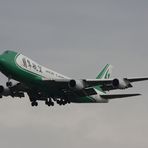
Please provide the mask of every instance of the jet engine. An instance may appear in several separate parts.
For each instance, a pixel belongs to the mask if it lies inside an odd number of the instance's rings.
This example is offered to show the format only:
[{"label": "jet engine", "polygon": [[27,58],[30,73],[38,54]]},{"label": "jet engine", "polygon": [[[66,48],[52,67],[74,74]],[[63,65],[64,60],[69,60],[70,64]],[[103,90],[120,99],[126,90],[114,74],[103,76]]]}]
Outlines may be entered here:
[{"label": "jet engine", "polygon": [[68,84],[68,85],[70,89],[81,90],[85,88],[85,85],[83,80],[70,80]]},{"label": "jet engine", "polygon": [[127,79],[121,79],[123,80],[118,79],[114,79],[112,82],[112,86],[115,88],[121,89],[125,89],[129,87],[133,87],[132,86],[130,83]]},{"label": "jet engine", "polygon": [[0,94],[3,96],[7,96],[11,95],[11,91],[10,88],[5,88],[4,86],[0,85]]},{"label": "jet engine", "polygon": [[21,92],[14,92],[11,90],[11,86],[10,88],[6,87],[6,89],[4,86],[0,85],[0,95],[2,99],[2,96],[7,96],[5,97],[9,96],[16,97],[20,97],[18,98],[24,97],[24,92],[19,91]]}]

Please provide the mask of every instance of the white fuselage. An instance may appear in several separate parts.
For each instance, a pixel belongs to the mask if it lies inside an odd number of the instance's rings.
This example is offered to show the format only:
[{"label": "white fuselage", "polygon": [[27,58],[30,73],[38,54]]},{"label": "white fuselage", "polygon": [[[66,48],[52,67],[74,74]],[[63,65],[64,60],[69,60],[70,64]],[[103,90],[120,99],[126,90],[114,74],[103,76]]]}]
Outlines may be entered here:
[{"label": "white fuselage", "polygon": [[56,72],[52,70],[40,65],[34,61],[25,56],[21,54],[20,53],[17,57],[16,55],[16,63],[21,69],[26,70],[30,72],[41,76],[43,80],[47,80],[62,79],[70,79],[70,78]]},{"label": "white fuselage", "polygon": [[[23,70],[27,70],[27,71],[37,75],[41,76],[42,80],[50,80],[65,79],[70,79],[69,77],[65,76],[54,71],[45,67],[40,65],[34,61],[25,56],[21,54],[19,54],[17,55],[15,60],[17,65]],[[103,94],[104,94],[104,93],[96,89],[94,90],[98,93],[95,95],[89,96],[96,100],[96,102],[101,103],[106,103],[106,100],[103,99],[99,96]]]}]

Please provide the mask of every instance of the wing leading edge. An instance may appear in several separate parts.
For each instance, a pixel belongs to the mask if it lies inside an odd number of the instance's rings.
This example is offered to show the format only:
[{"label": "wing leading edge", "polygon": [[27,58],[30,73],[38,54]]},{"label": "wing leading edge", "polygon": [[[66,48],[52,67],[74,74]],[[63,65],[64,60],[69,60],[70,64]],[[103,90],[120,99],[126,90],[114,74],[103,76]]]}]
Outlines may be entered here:
[{"label": "wing leading edge", "polygon": [[135,82],[148,80],[148,78],[144,77],[146,78],[135,78],[127,79],[129,78],[124,78],[120,80],[121,79],[85,79],[75,80],[65,79],[49,80],[44,80],[43,83],[46,84],[47,87],[52,85],[53,86],[57,87],[55,88],[65,89],[69,89],[70,86],[71,88],[70,84],[72,84],[73,89],[74,87],[78,87],[82,89],[84,89],[92,87],[99,86],[101,87],[103,91],[106,91],[118,89],[125,89],[131,87],[132,87],[131,83]]}]

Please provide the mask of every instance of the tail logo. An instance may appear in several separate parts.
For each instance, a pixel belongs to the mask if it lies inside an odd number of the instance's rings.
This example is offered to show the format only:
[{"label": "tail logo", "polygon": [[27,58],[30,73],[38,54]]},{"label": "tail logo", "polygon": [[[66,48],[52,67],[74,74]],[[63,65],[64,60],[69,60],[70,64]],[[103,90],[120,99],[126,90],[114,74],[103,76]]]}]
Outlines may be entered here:
[{"label": "tail logo", "polygon": [[105,79],[109,79],[110,77],[110,75],[109,70],[108,70],[105,75]]}]

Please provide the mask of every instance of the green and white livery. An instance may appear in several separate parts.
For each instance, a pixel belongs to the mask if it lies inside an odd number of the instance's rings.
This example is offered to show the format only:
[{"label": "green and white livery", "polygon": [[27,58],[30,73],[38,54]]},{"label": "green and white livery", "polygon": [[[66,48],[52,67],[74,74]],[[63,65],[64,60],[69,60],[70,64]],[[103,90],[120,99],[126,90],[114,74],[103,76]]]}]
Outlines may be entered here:
[{"label": "green and white livery", "polygon": [[[0,55],[0,70],[4,75],[8,77],[8,81],[6,83],[6,87],[0,85],[0,97],[6,96],[19,97],[24,97],[24,93],[28,94],[32,106],[37,106],[39,101],[45,101],[45,104],[49,106],[53,106],[55,102],[60,105],[64,105],[70,103],[107,103],[110,99],[121,98],[137,96],[141,94],[106,94],[107,91],[118,89],[126,89],[133,86],[130,84],[133,82],[148,80],[148,78],[134,78],[130,79],[126,78],[120,79],[115,78],[113,79],[109,78],[111,77],[112,66],[108,64],[102,70],[95,79],[78,79],[78,80],[70,78],[54,71],[43,66],[39,64],[27,57],[21,54],[14,51],[6,51]],[[14,83],[10,80],[12,80],[18,81]]]}]

